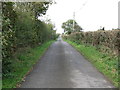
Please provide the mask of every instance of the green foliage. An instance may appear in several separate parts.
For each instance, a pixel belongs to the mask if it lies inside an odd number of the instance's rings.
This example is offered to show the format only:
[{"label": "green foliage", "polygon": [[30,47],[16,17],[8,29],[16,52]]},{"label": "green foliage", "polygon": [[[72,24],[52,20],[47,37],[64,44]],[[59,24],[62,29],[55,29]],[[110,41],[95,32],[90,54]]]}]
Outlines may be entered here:
[{"label": "green foliage", "polygon": [[15,52],[17,52],[19,49],[29,47],[34,47],[38,45],[40,45],[47,41],[54,39],[56,39],[56,34],[54,30],[52,29],[54,28],[52,24],[50,23],[48,24],[39,20],[38,21],[38,16],[41,16],[45,14],[50,4],[51,3],[45,2],[14,2],[16,3],[10,2],[6,2],[2,3],[2,5],[3,10],[2,13],[3,22],[2,29],[2,48],[3,66],[3,76],[7,76],[13,70],[14,70],[13,64],[11,63],[15,62],[9,58],[15,57],[14,56]]},{"label": "green foliage", "polygon": [[2,59],[3,63],[3,67],[7,68],[8,69],[3,69],[3,73],[6,73],[10,71],[12,67],[9,67],[11,63],[12,62],[8,59],[12,56],[13,48],[12,50],[14,39],[14,28],[13,30],[16,16],[16,14],[13,9],[13,4],[15,4],[10,2],[6,3],[4,2],[3,4],[2,2],[3,14],[2,16],[3,18],[2,34],[2,55],[3,61]]},{"label": "green foliage", "polygon": [[32,10],[34,11],[36,19],[40,16],[45,15],[47,10],[49,6],[49,4],[52,4],[52,2],[45,2],[37,3],[39,2],[34,2],[32,3],[33,7]]},{"label": "green foliage", "polygon": [[96,47],[97,49],[98,50],[104,53],[107,53],[114,56],[118,56],[120,51],[120,31],[118,30],[112,30],[110,31],[102,31],[86,32],[76,32],[69,35],[64,35],[63,37],[68,40],[75,42],[79,44],[85,44],[87,46],[92,45]]},{"label": "green foliage", "polygon": [[73,32],[79,32],[83,29],[77,24],[78,23],[74,20],[71,19],[67,21],[62,24],[62,28],[64,29],[64,32],[68,33],[66,34],[71,34]]},{"label": "green foliage", "polygon": [[16,56],[12,58],[10,58],[12,62],[12,66],[14,67],[12,71],[9,73],[4,75],[8,75],[5,77],[3,77],[3,82],[2,80],[3,85],[2,87],[3,89],[8,88],[14,88],[18,87],[21,82],[25,76],[32,68],[38,61],[45,52],[47,49],[54,41],[52,40],[53,41],[46,42],[43,44],[34,48],[28,47],[30,48],[26,47],[28,48],[21,48],[21,50],[18,50],[14,55]]},{"label": "green foliage", "polygon": [[98,30],[100,31],[88,32],[76,32],[69,35],[63,35],[63,38],[66,40],[68,40],[74,43],[75,44],[71,44],[74,46],[81,52],[89,59],[90,59],[91,62],[94,63],[97,68],[103,73],[107,76],[113,81],[114,85],[118,87],[119,79],[120,75],[117,73],[120,73],[119,67],[120,68],[119,62],[120,58],[120,30],[114,30],[108,31]]}]

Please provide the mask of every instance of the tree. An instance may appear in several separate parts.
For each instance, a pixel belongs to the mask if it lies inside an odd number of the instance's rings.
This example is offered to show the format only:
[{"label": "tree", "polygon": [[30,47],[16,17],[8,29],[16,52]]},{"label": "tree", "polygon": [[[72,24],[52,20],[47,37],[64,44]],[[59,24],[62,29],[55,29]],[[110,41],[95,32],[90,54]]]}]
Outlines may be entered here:
[{"label": "tree", "polygon": [[11,63],[10,57],[12,56],[13,52],[14,37],[15,31],[14,26],[15,28],[15,23],[17,16],[16,12],[13,10],[14,6],[13,8],[14,3],[10,2],[5,2],[3,3],[2,4],[2,9],[3,7],[2,12],[2,19],[3,17],[2,25],[3,23],[2,28],[2,62],[3,60],[2,64],[3,66],[2,70],[3,68],[3,73],[6,73],[10,71],[11,67],[9,67]]},{"label": "tree", "polygon": [[45,15],[47,10],[48,10],[49,5],[53,3],[51,2],[32,2],[32,10],[33,10],[35,14],[35,18],[38,19],[39,16]]},{"label": "tree", "polygon": [[[62,28],[64,29],[64,32],[68,33],[66,34],[71,34],[73,32],[80,32],[82,30],[81,26],[79,26],[75,20],[69,19],[71,20],[68,20],[62,24]],[[73,24],[74,22],[74,26]]]},{"label": "tree", "polygon": [[41,21],[37,18],[40,16],[44,15],[46,12],[50,4],[49,2],[13,2],[5,2],[3,3],[2,4],[2,19],[3,17],[2,26],[2,56],[3,60],[2,64],[3,66],[2,71],[3,69],[3,75],[5,76],[8,74],[6,73],[12,72],[13,69],[11,69],[15,67],[14,66],[12,63],[14,62],[12,58],[15,58],[15,53],[19,52],[19,49],[29,47],[34,47],[37,45],[42,44],[47,41],[55,38],[52,38],[56,36],[56,35],[53,31],[54,25],[45,23],[44,21]]}]

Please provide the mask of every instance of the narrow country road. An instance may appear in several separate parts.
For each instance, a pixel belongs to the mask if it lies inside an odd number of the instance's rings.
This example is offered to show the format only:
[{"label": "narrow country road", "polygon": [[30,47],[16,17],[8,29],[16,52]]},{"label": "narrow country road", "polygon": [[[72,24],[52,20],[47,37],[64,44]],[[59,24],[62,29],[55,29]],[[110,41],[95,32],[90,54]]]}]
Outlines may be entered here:
[{"label": "narrow country road", "polygon": [[23,82],[20,88],[109,88],[114,87],[97,69],[89,62],[78,52],[70,45],[69,44],[65,42],[60,39],[59,39],[55,42],[54,42],[46,52],[44,55],[35,66],[33,69],[33,71],[26,77],[25,82]]}]

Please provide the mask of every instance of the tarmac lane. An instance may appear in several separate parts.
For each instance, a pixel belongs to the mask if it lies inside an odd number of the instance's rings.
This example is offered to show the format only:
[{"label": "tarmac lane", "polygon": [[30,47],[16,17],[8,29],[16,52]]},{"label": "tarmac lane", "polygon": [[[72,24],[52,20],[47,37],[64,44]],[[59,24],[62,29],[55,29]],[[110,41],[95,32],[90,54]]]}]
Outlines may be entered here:
[{"label": "tarmac lane", "polygon": [[58,39],[57,41],[52,44],[43,56],[39,61],[34,67],[33,69],[25,79],[25,82],[22,83],[20,88],[114,88],[114,86],[105,78],[103,74],[102,74],[87,60],[76,50],[70,45],[66,42],[65,43],[62,39]]}]

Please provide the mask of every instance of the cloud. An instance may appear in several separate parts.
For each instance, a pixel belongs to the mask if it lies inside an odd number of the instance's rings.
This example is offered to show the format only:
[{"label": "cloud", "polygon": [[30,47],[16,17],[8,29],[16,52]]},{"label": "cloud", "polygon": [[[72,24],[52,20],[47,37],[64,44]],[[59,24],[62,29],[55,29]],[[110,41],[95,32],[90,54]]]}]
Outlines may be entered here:
[{"label": "cloud", "polygon": [[57,29],[59,29],[56,31],[61,33],[64,31],[61,28],[62,23],[68,20],[68,19],[72,19],[73,17],[73,13],[75,10],[75,19],[78,23],[85,31],[89,31],[96,30],[100,28],[100,26],[104,26],[106,30],[107,29],[117,28],[118,26],[118,1],[120,0],[56,0],[57,4],[54,4],[48,9],[47,14],[55,24]]}]

